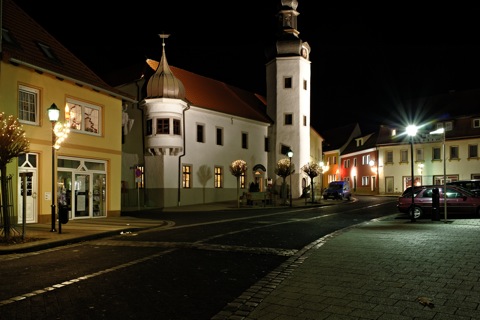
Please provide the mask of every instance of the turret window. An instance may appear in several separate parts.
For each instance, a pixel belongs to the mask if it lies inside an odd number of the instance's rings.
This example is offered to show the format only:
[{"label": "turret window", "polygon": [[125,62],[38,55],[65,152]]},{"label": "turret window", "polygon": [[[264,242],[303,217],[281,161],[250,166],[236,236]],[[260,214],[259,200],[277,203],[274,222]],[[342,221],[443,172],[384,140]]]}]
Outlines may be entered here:
[{"label": "turret window", "polygon": [[155,122],[157,122],[156,133],[159,134],[169,134],[169,119],[167,118],[160,118]]},{"label": "turret window", "polygon": [[180,124],[180,120],[178,119],[173,119],[173,134],[176,135],[181,135]]}]

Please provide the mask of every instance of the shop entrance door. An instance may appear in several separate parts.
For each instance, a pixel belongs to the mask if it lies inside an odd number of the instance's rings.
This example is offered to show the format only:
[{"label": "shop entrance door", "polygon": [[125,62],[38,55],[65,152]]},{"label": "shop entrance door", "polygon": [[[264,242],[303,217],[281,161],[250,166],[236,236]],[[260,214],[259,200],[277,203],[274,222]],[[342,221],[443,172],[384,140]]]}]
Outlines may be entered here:
[{"label": "shop entrance door", "polygon": [[73,213],[75,218],[87,218],[92,217],[92,203],[91,199],[92,195],[91,190],[91,174],[85,173],[74,173],[74,199],[73,203],[74,207]]}]

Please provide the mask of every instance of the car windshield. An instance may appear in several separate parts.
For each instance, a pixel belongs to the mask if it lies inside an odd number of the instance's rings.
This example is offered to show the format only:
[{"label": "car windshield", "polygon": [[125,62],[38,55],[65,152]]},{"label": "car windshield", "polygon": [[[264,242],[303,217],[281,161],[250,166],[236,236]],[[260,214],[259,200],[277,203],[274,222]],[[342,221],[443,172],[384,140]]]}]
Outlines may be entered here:
[{"label": "car windshield", "polygon": [[330,189],[334,190],[338,190],[342,189],[342,184],[330,184]]}]

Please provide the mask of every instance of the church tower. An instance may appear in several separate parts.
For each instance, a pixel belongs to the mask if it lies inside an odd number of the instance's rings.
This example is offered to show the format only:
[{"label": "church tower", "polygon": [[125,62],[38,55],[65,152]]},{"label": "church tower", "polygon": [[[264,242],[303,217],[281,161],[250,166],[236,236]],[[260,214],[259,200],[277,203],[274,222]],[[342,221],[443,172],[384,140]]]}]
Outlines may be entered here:
[{"label": "church tower", "polygon": [[[269,154],[268,173],[270,178],[279,179],[274,172],[277,162],[281,159],[287,158],[287,153],[289,149],[293,151],[292,163],[295,171],[292,177],[292,197],[297,198],[301,196],[303,186],[309,184],[302,172],[301,167],[310,161],[310,94],[311,64],[309,60],[310,46],[299,38],[299,32],[297,28],[297,19],[299,15],[297,11],[298,0],[281,0],[281,6],[277,15],[278,19],[278,32],[276,41],[267,54],[266,76],[267,92],[267,113],[274,120],[275,124],[269,128]],[[289,177],[286,183],[290,184]],[[278,180],[277,184],[282,183]]]}]

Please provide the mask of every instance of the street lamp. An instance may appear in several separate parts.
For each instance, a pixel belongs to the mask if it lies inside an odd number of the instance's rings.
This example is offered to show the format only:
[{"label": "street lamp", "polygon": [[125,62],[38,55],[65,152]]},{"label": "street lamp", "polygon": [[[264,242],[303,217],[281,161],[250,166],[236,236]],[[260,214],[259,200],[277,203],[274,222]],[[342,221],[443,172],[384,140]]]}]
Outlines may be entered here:
[{"label": "street lamp", "polygon": [[58,120],[60,115],[60,111],[54,102],[49,109],[48,107],[48,117],[52,125],[52,188],[51,197],[52,201],[51,206],[51,232],[56,232],[55,226],[56,226],[55,220],[56,216],[55,192],[55,149],[56,151],[55,144],[56,140],[55,131],[55,125]]},{"label": "street lamp", "polygon": [[413,154],[414,150],[413,143],[414,145],[413,139],[416,134],[419,128],[415,125],[408,125],[406,129],[407,134],[410,136],[411,156],[411,209],[411,222],[416,222],[414,214],[415,209],[414,200],[415,195],[414,190],[414,156]]},{"label": "street lamp", "polygon": [[[56,161],[55,152],[59,149],[61,144],[66,138],[68,136],[69,130],[68,124],[63,124],[58,121],[60,114],[60,110],[54,102],[47,110],[49,119],[52,124],[52,192],[51,199],[52,197],[51,212],[51,232],[56,232],[55,225],[56,227],[56,194],[55,176],[56,174]],[[59,219],[59,228],[58,232],[61,233],[61,222]],[[68,110],[66,115],[68,118]]]},{"label": "street lamp", "polygon": [[290,148],[287,153],[287,155],[289,158],[289,163],[290,181],[290,207],[292,207],[292,190],[293,192],[292,183],[292,162],[293,152]]},{"label": "street lamp", "polygon": [[444,221],[446,224],[447,220],[447,197],[446,186],[447,182],[446,175],[446,147],[445,128],[442,127],[434,131],[430,132],[430,134],[443,134],[443,146],[442,144],[443,152],[443,178],[444,184],[443,188],[444,204]]}]

